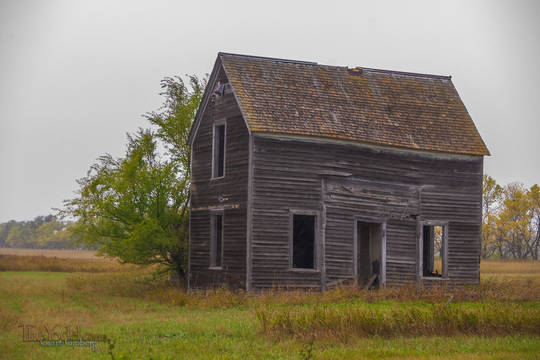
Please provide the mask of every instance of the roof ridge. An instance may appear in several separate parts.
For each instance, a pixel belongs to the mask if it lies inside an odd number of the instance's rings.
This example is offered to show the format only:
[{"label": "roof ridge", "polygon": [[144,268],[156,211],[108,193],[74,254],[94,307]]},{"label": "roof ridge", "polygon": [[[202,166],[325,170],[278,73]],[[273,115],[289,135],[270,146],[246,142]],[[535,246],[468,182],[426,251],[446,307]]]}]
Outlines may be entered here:
[{"label": "roof ridge", "polygon": [[277,58],[258,56],[241,54],[222,52],[218,52],[218,56],[232,56],[246,58],[265,60],[274,61],[278,62],[293,63],[309,65],[319,65],[317,64],[319,63],[315,62],[296,60]]},{"label": "roof ridge", "polygon": [[398,75],[416,77],[434,78],[450,80],[453,77],[445,75],[429,74],[422,73],[408,72],[393,70],[380,69],[364,67],[356,67],[350,68],[347,66],[342,66],[319,64],[316,62],[298,60],[278,58],[260,56],[241,54],[222,52],[218,52],[218,56],[231,56],[243,58],[263,60],[273,61],[287,63],[293,63],[307,65],[327,66],[332,67],[344,68],[352,71],[356,70],[360,72],[365,70],[366,71]]},{"label": "roof ridge", "polygon": [[356,69],[368,71],[373,72],[392,74],[407,76],[418,77],[434,78],[445,79],[450,80],[453,76],[447,75],[427,74],[423,73],[407,72],[392,70],[379,69],[363,67],[359,67],[357,68],[353,68],[350,70]]}]

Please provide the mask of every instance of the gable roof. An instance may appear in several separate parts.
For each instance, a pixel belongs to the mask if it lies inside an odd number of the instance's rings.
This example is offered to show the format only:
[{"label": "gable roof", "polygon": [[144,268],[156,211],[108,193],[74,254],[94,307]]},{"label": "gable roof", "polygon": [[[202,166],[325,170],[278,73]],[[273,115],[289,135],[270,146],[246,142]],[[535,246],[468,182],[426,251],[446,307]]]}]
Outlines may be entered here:
[{"label": "gable roof", "polygon": [[308,136],[346,140],[357,142],[431,151],[489,156],[489,152],[451,81],[450,77],[364,68],[351,68],[336,66],[319,65],[315,63],[223,53],[219,53],[216,65],[220,62],[232,87],[249,130],[254,133],[263,133]]}]

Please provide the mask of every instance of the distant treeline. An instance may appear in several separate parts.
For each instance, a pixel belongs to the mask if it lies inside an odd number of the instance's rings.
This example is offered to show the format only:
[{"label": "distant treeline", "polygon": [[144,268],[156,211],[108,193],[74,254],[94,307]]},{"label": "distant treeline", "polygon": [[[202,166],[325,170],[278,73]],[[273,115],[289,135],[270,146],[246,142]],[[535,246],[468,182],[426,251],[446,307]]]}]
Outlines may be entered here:
[{"label": "distant treeline", "polygon": [[70,222],[58,220],[54,215],[47,215],[45,216],[36,216],[33,220],[25,221],[16,221],[12,220],[5,223],[0,223],[0,247],[19,248],[48,249],[80,248],[80,245],[73,245],[74,238],[69,231]]},{"label": "distant treeline", "polygon": [[484,174],[483,191],[483,222],[482,245],[482,257],[487,258],[495,257],[500,258],[531,259],[538,260],[540,253],[540,187],[536,184],[527,189],[522,183],[512,183],[501,187],[492,177]]}]

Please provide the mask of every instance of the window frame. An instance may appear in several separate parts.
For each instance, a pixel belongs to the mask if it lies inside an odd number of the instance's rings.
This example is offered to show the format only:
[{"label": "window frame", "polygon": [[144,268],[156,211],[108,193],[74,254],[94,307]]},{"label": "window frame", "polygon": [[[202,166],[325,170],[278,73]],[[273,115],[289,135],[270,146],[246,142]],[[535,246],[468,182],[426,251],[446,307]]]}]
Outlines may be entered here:
[{"label": "window frame", "polygon": [[[226,172],[226,164],[227,142],[227,122],[225,118],[217,120],[213,123],[212,146],[212,159],[211,157],[212,165],[212,173],[211,180],[216,180],[225,178]],[[223,155],[223,176],[216,176],[217,170],[217,165],[216,167],[217,159],[217,152],[218,150],[216,144],[216,129],[221,126],[225,127],[224,128]]]},{"label": "window frame", "polygon": [[[224,257],[225,229],[225,218],[223,209],[210,211],[210,229],[209,258],[209,269],[220,270],[224,269]],[[218,255],[215,248],[217,244],[215,240],[216,240],[216,216],[221,216],[222,221],[221,234],[221,251],[219,255],[221,259],[220,264],[222,265],[218,266],[216,264],[216,255]]]},{"label": "window frame", "polygon": [[[320,272],[320,248],[319,250],[320,242],[320,211],[297,209],[291,209],[289,212],[289,253],[288,270],[292,271],[301,272]],[[294,249],[293,245],[294,221],[294,215],[307,215],[315,217],[314,228],[314,268],[299,268],[293,267],[293,263]]]},{"label": "window frame", "polygon": [[[417,248],[418,278],[422,280],[446,280],[449,278],[448,273],[448,247],[449,221],[445,220],[419,220],[417,223],[417,231],[418,235]],[[424,226],[438,226],[442,227],[441,251],[442,271],[441,277],[433,276],[424,276],[423,265],[423,248]]]}]

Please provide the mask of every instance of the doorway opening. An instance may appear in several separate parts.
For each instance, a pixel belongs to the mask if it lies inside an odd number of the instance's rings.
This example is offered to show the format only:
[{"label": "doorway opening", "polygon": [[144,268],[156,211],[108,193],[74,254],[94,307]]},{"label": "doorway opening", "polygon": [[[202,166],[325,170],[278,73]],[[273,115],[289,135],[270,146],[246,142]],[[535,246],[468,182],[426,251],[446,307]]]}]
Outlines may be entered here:
[{"label": "doorway opening", "polygon": [[369,222],[357,220],[355,227],[355,266],[355,273],[356,277],[355,282],[360,286],[367,288],[379,288],[384,281],[383,270],[385,260],[383,254],[384,250],[383,237],[383,224],[379,223]]}]

